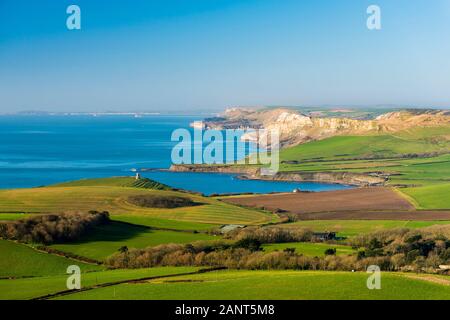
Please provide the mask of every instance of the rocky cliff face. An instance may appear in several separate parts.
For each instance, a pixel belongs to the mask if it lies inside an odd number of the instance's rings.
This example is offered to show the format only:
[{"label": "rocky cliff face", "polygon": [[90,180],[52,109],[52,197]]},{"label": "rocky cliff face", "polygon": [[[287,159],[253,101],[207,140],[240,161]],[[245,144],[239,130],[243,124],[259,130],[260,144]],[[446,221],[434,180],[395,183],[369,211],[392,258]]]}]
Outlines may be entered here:
[{"label": "rocky cliff face", "polygon": [[[219,130],[228,129],[253,129],[276,130],[279,132],[281,146],[291,146],[315,140],[318,140],[337,135],[353,135],[377,133],[389,133],[416,127],[420,127],[450,125],[450,115],[449,111],[430,110],[408,110],[388,113],[380,116],[372,120],[360,120],[345,118],[326,118],[306,116],[297,111],[285,108],[272,109],[268,110],[257,110],[233,108],[226,110],[222,116],[217,118],[207,120],[201,125],[206,129],[215,129]],[[247,133],[242,138],[251,141],[257,141],[256,133]],[[266,141],[258,141],[264,145]]]},{"label": "rocky cliff face", "polygon": [[318,182],[342,184],[358,186],[381,186],[385,184],[387,180],[386,176],[375,175],[344,172],[280,172],[272,176],[261,175],[259,167],[233,166],[222,165],[218,166],[202,165],[172,165],[170,170],[176,172],[230,173],[240,174],[240,179],[252,179],[278,181]]}]

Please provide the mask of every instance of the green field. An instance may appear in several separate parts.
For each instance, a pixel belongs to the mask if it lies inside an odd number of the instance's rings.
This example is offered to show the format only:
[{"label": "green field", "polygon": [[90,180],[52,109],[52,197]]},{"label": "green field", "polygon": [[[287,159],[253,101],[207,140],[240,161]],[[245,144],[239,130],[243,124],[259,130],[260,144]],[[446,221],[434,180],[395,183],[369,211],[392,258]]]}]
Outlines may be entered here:
[{"label": "green field", "polygon": [[423,187],[409,188],[400,190],[407,195],[412,198],[419,208],[423,209],[427,209],[446,208],[450,209],[450,183],[447,184],[435,185]]},{"label": "green field", "polygon": [[103,266],[91,265],[74,260],[46,253],[39,252],[25,245],[4,240],[0,240],[0,278],[11,277],[29,277],[66,274],[67,267],[71,265],[78,265],[84,271],[94,271],[103,269]]},{"label": "green field", "polygon": [[[436,209],[450,209],[450,144],[449,136],[450,132],[450,126],[443,127],[417,128],[390,135],[344,136],[337,136],[284,149],[280,151],[280,170],[284,172],[300,171],[309,172],[353,172],[357,173],[382,172],[390,174],[388,185],[405,185],[409,187],[398,189],[414,199],[419,208]],[[422,156],[419,157],[410,156],[414,154]],[[423,157],[424,153],[429,156]]]},{"label": "green field", "polygon": [[[65,212],[86,212],[90,210],[107,211],[114,215],[133,215],[134,217],[151,218],[158,223],[163,223],[162,220],[178,221],[192,223],[187,227],[191,229],[193,225],[208,224],[207,229],[212,225],[235,224],[254,225],[277,221],[278,217],[270,213],[257,210],[238,207],[214,199],[186,193],[172,191],[141,188],[125,186],[118,186],[126,181],[137,181],[131,178],[112,178],[108,184],[108,179],[95,180],[84,180],[66,184],[66,186],[57,186],[28,189],[4,190],[0,191],[0,212],[52,213]],[[170,209],[140,207],[128,202],[129,197],[139,195],[172,196],[188,197],[193,201],[200,204],[195,206]]]},{"label": "green field", "polygon": [[383,172],[392,174],[389,180],[389,184],[393,185],[400,184],[425,186],[446,183],[450,182],[450,155],[447,154],[428,158],[398,159],[399,158],[384,158],[369,160],[317,160],[301,161],[297,164],[280,164],[280,170],[285,172],[296,171],[303,171],[310,172],[319,171],[364,173],[367,172]]},{"label": "green field", "polygon": [[416,153],[445,152],[450,150],[450,142],[447,137],[450,132],[450,125],[443,127],[439,127],[419,128],[398,132],[392,135],[375,135],[347,136],[337,136],[296,146],[281,150],[280,157],[280,161],[293,160],[336,160],[349,159],[357,157],[371,157],[375,156],[383,158],[387,158],[403,154]]},{"label": "green field", "polygon": [[211,229],[217,228],[218,225],[214,224],[203,223],[199,223],[186,221],[180,221],[168,219],[158,218],[153,218],[152,216],[146,215],[125,214],[123,215],[115,215],[111,217],[112,220],[117,221],[129,223],[133,224],[164,229],[183,230],[192,230],[203,231]]},{"label": "green field", "polygon": [[[66,283],[67,279],[67,275],[63,276],[56,276],[29,278],[9,280],[0,280],[0,300],[30,299],[67,290]],[[84,288],[100,284],[125,280],[130,280],[156,276],[161,276],[194,272],[199,268],[187,267],[162,267],[160,268],[128,270],[112,270],[86,273],[81,275],[81,287]],[[83,272],[83,267],[80,268]]]},{"label": "green field", "polygon": [[[238,300],[259,299],[450,299],[450,278],[441,276],[382,272],[382,290],[368,290],[366,286],[367,274],[358,272],[280,271],[231,270],[179,276],[179,274],[193,272],[199,268],[159,268],[132,270],[102,270],[104,266],[91,265],[50,254],[39,252],[25,245],[2,240],[0,244],[0,277],[18,277],[0,280],[0,299],[29,299],[66,290],[66,269],[69,264],[79,265],[82,270],[82,286],[90,290],[56,297],[60,299],[234,299]],[[258,225],[280,221],[277,216],[265,211],[231,205],[214,198],[171,190],[168,186],[146,179],[136,180],[130,177],[81,180],[38,188],[0,191],[0,221],[15,220],[42,213],[83,212],[93,210],[110,212],[112,223],[95,228],[75,242],[49,245],[53,249],[102,261],[123,246],[130,248],[142,248],[168,243],[190,243],[200,240],[207,241],[221,239],[203,232],[225,224]],[[280,165],[282,171],[296,171],[383,172],[391,174],[388,185],[408,185],[398,190],[420,209],[450,209],[450,154],[443,154],[450,150],[450,127],[409,130],[392,135],[340,136],[281,150],[281,161],[291,161]],[[450,221],[423,221],[317,220],[278,224],[282,228],[309,228],[317,232],[334,231],[340,236],[351,237],[367,233],[395,228],[419,228],[450,223]],[[295,248],[296,253],[308,256],[324,256],[325,249],[336,248],[338,255],[355,254],[350,246],[310,242],[304,243],[278,243],[262,245],[265,252]],[[141,207],[130,203],[129,197],[146,195],[187,197],[199,205],[169,209]],[[111,282],[167,275],[174,277],[119,284]],[[428,157],[410,157],[409,153],[423,154],[433,152],[441,153]]]},{"label": "green field", "polygon": [[14,213],[0,213],[0,221],[11,221],[16,220],[23,219],[27,218],[31,216],[30,214]]},{"label": "green field", "polygon": [[132,225],[117,222],[113,222],[109,224],[96,227],[94,230],[77,241],[69,243],[49,245],[49,247],[66,252],[74,253],[76,255],[98,260],[103,260],[117,251],[120,247],[125,246],[129,248],[144,248],[166,243],[189,243],[200,240],[215,240],[217,237],[201,233],[180,232],[174,231],[153,230],[142,226]]},{"label": "green field", "polygon": [[187,299],[238,300],[249,300],[256,299],[260,300],[279,299],[352,299],[357,300],[374,299],[450,299],[450,286],[436,283],[429,281],[409,278],[402,274],[382,273],[381,290],[368,290],[366,284],[368,275],[364,273],[279,271],[220,271],[188,276],[182,276],[169,279],[158,279],[147,283],[133,284],[125,284],[78,293],[61,297],[63,299],[161,299],[168,299],[183,300]]},{"label": "green field", "polygon": [[113,186],[120,187],[139,188],[148,189],[165,190],[169,190],[170,187],[161,183],[145,178],[137,180],[132,177],[113,177],[109,178],[85,179],[56,184],[49,187],[67,187],[94,186]]},{"label": "green field", "polygon": [[339,245],[333,244],[320,243],[298,242],[293,243],[285,243],[267,244],[263,245],[263,249],[265,252],[282,251],[287,248],[294,248],[297,254],[302,254],[306,256],[325,256],[325,249],[336,248],[336,255],[347,255],[356,253],[350,246]]},{"label": "green field", "polygon": [[337,232],[339,236],[349,237],[372,232],[396,228],[422,228],[434,225],[441,225],[450,224],[450,221],[414,221],[380,220],[309,220],[307,221],[299,221],[297,222],[279,225],[279,227],[286,228],[296,228],[300,227],[304,228],[308,228],[316,232]]}]

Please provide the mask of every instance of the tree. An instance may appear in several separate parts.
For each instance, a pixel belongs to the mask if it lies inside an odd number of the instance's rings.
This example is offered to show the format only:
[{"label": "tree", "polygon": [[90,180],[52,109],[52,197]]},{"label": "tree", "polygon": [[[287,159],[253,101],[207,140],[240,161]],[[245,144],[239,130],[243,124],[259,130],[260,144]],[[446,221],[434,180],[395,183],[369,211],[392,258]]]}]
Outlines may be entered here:
[{"label": "tree", "polygon": [[121,247],[117,250],[121,253],[128,253],[129,250],[127,246],[123,246]]},{"label": "tree", "polygon": [[329,248],[327,249],[326,249],[324,253],[326,253],[324,254],[328,256],[335,255],[336,255],[337,250],[335,249],[337,248]]},{"label": "tree", "polygon": [[234,245],[235,248],[242,248],[247,249],[251,251],[257,251],[261,250],[261,243],[259,240],[252,238],[245,238],[236,242]]}]

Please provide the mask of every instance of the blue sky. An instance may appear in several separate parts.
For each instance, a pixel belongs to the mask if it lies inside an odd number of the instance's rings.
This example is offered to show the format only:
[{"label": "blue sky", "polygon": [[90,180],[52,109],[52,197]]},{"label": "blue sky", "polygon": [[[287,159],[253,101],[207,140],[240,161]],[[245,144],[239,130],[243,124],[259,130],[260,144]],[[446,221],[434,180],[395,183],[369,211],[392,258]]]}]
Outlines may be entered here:
[{"label": "blue sky", "polygon": [[[0,0],[0,111],[40,110],[57,111],[164,111],[219,110],[232,105],[388,105],[450,107],[450,0],[348,0],[344,1],[328,0],[136,0],[130,1],[66,0]],[[372,4],[380,5],[382,12],[382,31],[371,31],[366,28],[366,8]],[[69,31],[66,27],[66,9],[72,3],[81,7],[82,30]]]}]

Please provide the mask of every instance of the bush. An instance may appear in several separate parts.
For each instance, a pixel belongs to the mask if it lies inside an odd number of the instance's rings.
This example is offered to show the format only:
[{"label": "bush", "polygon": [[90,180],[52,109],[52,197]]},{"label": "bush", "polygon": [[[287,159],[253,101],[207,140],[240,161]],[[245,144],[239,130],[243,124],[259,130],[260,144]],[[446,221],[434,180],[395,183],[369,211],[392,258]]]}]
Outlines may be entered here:
[{"label": "bush", "polygon": [[306,236],[309,232],[293,233],[288,230],[282,230],[275,228],[247,228],[241,231],[234,232],[230,237],[234,239],[234,243],[222,240],[213,242],[197,242],[187,245],[169,244],[140,250],[132,249],[126,252],[119,252],[108,258],[107,262],[111,267],[130,268],[140,268],[160,266],[197,266],[224,267],[236,269],[262,269],[327,270],[335,270],[348,271],[352,270],[365,271],[369,265],[376,265],[385,271],[402,271],[435,272],[440,264],[448,264],[450,256],[450,242],[447,238],[428,231],[401,229],[372,233],[353,239],[354,247],[359,249],[357,255],[336,255],[336,249],[332,248],[325,251],[325,257],[313,257],[305,256],[296,253],[294,248],[266,253],[260,250],[261,242],[279,239],[283,240]]},{"label": "bush", "polygon": [[259,240],[251,238],[243,238],[235,243],[233,246],[233,247],[247,249],[251,251],[257,251],[261,250],[261,243]]},{"label": "bush", "polygon": [[313,233],[311,230],[304,228],[292,229],[273,227],[247,227],[249,228],[240,229],[230,232],[226,234],[226,238],[236,240],[240,240],[248,238],[255,239],[263,243],[277,243],[298,242],[302,242],[311,241]]},{"label": "bush", "polygon": [[198,205],[199,204],[188,198],[181,197],[177,196],[169,196],[147,195],[139,195],[135,196],[128,197],[128,201],[133,204],[141,207],[156,208],[174,208],[192,206]]},{"label": "bush", "polygon": [[12,222],[0,223],[0,237],[11,240],[17,240],[27,242],[50,244],[56,242],[60,242],[76,240],[83,234],[95,226],[107,223],[109,222],[109,216],[108,212],[100,212],[92,211],[86,214],[76,213],[77,214],[46,215],[37,215],[37,216]]}]

